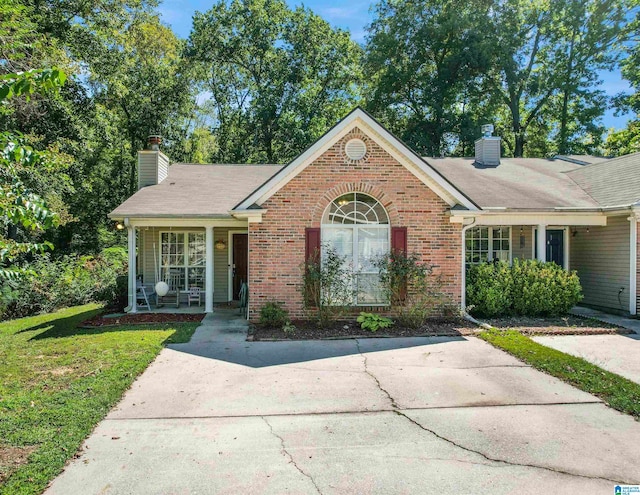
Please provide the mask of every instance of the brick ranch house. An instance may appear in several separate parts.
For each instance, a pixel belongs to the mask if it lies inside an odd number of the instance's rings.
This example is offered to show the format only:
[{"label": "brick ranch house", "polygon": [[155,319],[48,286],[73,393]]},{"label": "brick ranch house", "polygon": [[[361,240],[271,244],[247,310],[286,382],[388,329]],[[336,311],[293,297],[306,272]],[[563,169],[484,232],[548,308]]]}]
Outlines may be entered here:
[{"label": "brick ranch house", "polygon": [[171,164],[156,144],[138,154],[139,190],[109,215],[128,229],[129,255],[129,312],[138,312],[140,287],[151,295],[158,280],[169,284],[174,304],[185,304],[189,287],[201,288],[205,312],[214,311],[214,303],[225,303],[237,299],[241,283],[248,280],[250,319],[255,319],[266,301],[283,301],[292,318],[304,317],[302,266],[307,255],[321,245],[331,245],[357,267],[355,304],[362,307],[385,306],[375,288],[377,276],[370,259],[395,248],[418,254],[434,266],[452,300],[465,307],[465,266],[485,260],[541,259],[578,272],[584,289],[584,304],[614,312],[636,315],[638,289],[638,222],[640,218],[640,154],[608,160],[587,156],[546,159],[500,158],[500,138],[486,135],[477,141],[475,158],[421,158],[363,110],[358,107],[288,165],[219,165]]}]

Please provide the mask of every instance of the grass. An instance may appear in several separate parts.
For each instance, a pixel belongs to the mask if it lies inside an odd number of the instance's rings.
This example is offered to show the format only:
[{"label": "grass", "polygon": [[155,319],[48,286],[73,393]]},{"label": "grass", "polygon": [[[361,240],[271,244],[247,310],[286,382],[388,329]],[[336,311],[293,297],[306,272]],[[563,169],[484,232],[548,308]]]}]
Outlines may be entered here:
[{"label": "grass", "polygon": [[40,494],[51,479],[59,473],[68,459],[74,455],[84,439],[167,343],[188,342],[198,324],[156,324],[89,329],[76,328],[79,323],[99,313],[101,309],[100,305],[91,304],[67,309],[54,313],[0,323],[0,494]]},{"label": "grass", "polygon": [[514,330],[503,330],[494,329],[481,332],[478,336],[496,347],[509,353],[537,369],[556,377],[584,391],[600,398],[612,408],[640,419],[640,385],[616,374],[603,369],[582,359],[542,345],[521,334]]}]

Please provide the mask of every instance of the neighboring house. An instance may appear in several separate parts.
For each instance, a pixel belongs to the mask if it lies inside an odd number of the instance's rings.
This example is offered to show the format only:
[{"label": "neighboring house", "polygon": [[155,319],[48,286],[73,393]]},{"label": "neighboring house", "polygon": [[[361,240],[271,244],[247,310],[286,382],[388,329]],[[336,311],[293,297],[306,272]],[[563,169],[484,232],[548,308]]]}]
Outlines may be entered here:
[{"label": "neighboring house", "polygon": [[364,307],[385,306],[376,288],[377,274],[371,262],[375,256],[396,249],[418,254],[441,275],[446,293],[464,308],[465,265],[498,258],[509,261],[515,258],[551,260],[568,269],[577,270],[584,288],[584,304],[618,312],[636,314],[637,302],[638,241],[637,226],[640,215],[640,154],[602,161],[587,156],[546,159],[500,159],[500,138],[487,136],[476,141],[476,158],[421,158],[358,107],[288,165],[216,165],[170,164],[168,159],[159,149],[139,151],[139,190],[109,215],[128,227],[130,262],[130,312],[137,311],[134,293],[138,276],[150,292],[158,280],[166,280],[178,291],[197,285],[205,292],[205,311],[212,311],[214,304],[237,299],[241,282],[249,281],[249,318],[255,318],[266,301],[283,301],[293,318],[304,317],[301,265],[319,245],[332,245],[358,267],[356,304]]}]

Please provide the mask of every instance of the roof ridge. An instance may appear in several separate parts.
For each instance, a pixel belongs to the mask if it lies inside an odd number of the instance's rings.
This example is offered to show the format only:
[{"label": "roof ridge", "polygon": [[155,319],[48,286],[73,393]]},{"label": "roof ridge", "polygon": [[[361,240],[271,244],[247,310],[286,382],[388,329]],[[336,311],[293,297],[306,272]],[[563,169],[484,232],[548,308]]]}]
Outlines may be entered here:
[{"label": "roof ridge", "polygon": [[583,170],[591,168],[595,166],[607,165],[613,163],[638,155],[640,155],[640,152],[634,152],[636,153],[631,153],[624,155],[607,159],[608,158],[602,158],[604,160],[593,163],[582,166],[567,172],[569,173],[573,172],[577,170]]}]

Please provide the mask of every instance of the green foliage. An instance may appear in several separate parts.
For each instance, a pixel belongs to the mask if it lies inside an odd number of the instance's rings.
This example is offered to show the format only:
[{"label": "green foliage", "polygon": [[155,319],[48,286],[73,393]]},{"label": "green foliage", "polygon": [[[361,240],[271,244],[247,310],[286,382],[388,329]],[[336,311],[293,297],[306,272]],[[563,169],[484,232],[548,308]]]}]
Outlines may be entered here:
[{"label": "green foliage", "polygon": [[[511,268],[507,262],[499,262],[495,263],[481,263],[468,268],[466,281],[467,285],[466,298],[470,311],[479,316],[493,316],[510,314],[512,310],[514,291],[514,286]],[[518,264],[518,259],[513,261]]]},{"label": "green foliage", "polygon": [[467,303],[472,313],[484,317],[511,315],[530,316],[551,316],[565,314],[582,299],[580,283],[576,271],[569,272],[552,262],[545,263],[535,260],[522,261],[515,258],[511,267],[507,262],[484,263],[469,267],[467,275]]},{"label": "green foliage", "polygon": [[23,72],[11,73],[0,76],[0,102],[15,96],[24,96],[28,99],[35,93],[45,93],[51,90],[58,89],[66,82],[66,75],[61,69],[55,67],[48,69],[35,69]]},{"label": "green foliage", "polygon": [[368,330],[374,333],[378,331],[376,330],[389,328],[395,323],[389,318],[371,313],[361,312],[357,319],[357,321],[360,325],[363,330]]},{"label": "green foliage", "polygon": [[319,325],[324,326],[331,320],[343,315],[354,302],[354,289],[353,284],[354,276],[353,267],[347,263],[346,257],[340,256],[332,246],[324,245],[321,253],[315,253],[302,267],[305,299],[308,307],[314,313]]},{"label": "green foliage", "polygon": [[260,310],[260,316],[259,320],[260,324],[268,327],[277,328],[283,327],[290,322],[288,311],[284,308],[282,304],[278,302],[271,301],[264,304]]},{"label": "green foliage", "polygon": [[4,463],[0,467],[0,494],[41,494],[51,480],[58,475],[96,425],[121,398],[124,393],[167,343],[188,341],[198,324],[156,324],[114,327],[107,329],[81,329],[76,326],[104,310],[98,305],[92,304],[67,309],[54,313],[0,323],[0,396],[4,399],[0,403],[0,436],[3,444],[34,450],[25,463],[18,466]]},{"label": "green foliage", "polygon": [[282,329],[285,334],[290,335],[294,334],[296,332],[297,328],[292,322],[288,321],[283,325]]},{"label": "green foliage", "polygon": [[55,259],[48,255],[38,256],[30,265],[30,273],[6,286],[0,294],[0,315],[2,319],[28,316],[33,314],[50,312],[62,307],[67,307],[94,301],[101,302],[111,306],[126,304],[127,285],[126,281],[127,261],[126,251],[122,248],[105,249],[99,256],[76,256],[70,255]]},{"label": "green foliage", "polygon": [[236,0],[230,1],[218,0],[207,13],[195,13],[192,32],[188,44],[189,59],[195,62],[202,89],[210,93],[210,98],[201,109],[217,125],[216,148],[213,152],[213,161],[224,163],[283,163],[292,159],[312,143],[357,103],[361,77],[360,63],[361,49],[345,31],[331,27],[328,22],[304,7],[290,9],[283,0]]},{"label": "green foliage", "polygon": [[389,255],[380,257],[374,260],[374,265],[379,271],[379,279],[383,292],[398,315],[398,323],[411,328],[418,328],[424,325],[430,318],[444,316],[455,316],[455,304],[451,301],[451,297],[443,289],[443,283],[441,277],[433,273],[433,266],[423,261],[418,253],[407,254],[400,251],[392,251]]},{"label": "green foliage", "polygon": [[583,391],[598,396],[607,404],[617,410],[640,419],[640,385],[627,379],[603,369],[582,359],[542,345],[513,330],[504,331],[493,329],[479,333],[479,337],[500,349],[504,350],[537,369],[559,378]]}]

